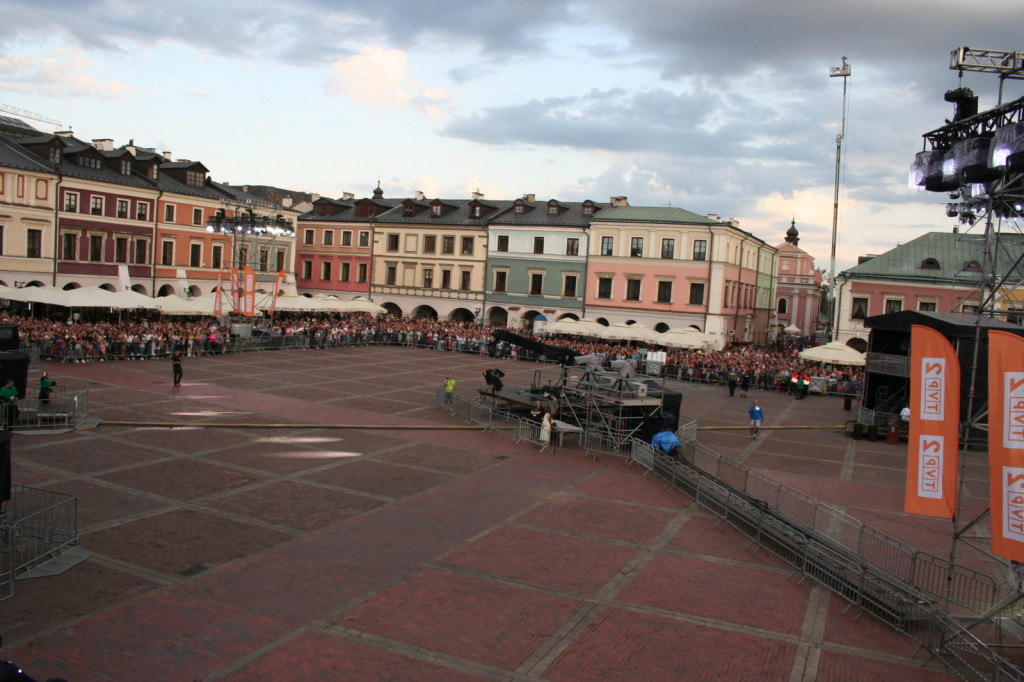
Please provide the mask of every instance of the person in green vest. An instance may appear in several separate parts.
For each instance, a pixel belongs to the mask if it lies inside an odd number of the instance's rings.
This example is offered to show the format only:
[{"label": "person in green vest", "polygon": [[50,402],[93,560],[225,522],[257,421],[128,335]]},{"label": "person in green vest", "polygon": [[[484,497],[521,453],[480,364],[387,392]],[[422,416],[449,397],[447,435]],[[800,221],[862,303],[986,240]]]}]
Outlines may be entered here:
[{"label": "person in green vest", "polygon": [[455,397],[456,381],[452,373],[449,373],[443,383],[444,393],[444,405],[449,408],[452,414],[455,414]]},{"label": "person in green vest", "polygon": [[8,379],[5,385],[0,388],[0,401],[3,404],[5,416],[5,426],[9,430],[12,425],[17,422],[19,415],[17,404],[18,398],[18,390],[14,383],[14,379]]},{"label": "person in green vest", "polygon": [[53,390],[53,386],[57,383],[49,377],[48,372],[43,372],[40,381],[39,399],[42,404],[48,404]]}]

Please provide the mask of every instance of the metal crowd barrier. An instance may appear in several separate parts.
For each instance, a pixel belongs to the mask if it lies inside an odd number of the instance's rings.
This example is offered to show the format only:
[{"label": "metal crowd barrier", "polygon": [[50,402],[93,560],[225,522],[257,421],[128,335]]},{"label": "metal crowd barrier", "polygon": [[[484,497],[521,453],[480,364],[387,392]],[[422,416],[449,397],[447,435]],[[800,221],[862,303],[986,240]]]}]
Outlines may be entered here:
[{"label": "metal crowd barrier", "polygon": [[10,597],[14,592],[13,582],[16,578],[73,546],[78,544],[77,499],[69,494],[21,485],[12,484],[12,496],[5,514],[0,515],[0,600]]},{"label": "metal crowd barrier", "polygon": [[0,428],[16,431],[66,431],[80,426],[89,416],[89,390],[60,384],[56,384],[49,399],[43,399],[28,397],[17,400],[17,412],[9,408],[0,408]]}]

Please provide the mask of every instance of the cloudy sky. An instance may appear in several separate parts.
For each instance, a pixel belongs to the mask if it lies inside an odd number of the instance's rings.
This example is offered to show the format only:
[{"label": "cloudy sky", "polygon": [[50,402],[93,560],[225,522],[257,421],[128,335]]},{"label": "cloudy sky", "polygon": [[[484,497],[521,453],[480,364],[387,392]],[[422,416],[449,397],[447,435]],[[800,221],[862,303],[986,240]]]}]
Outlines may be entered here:
[{"label": "cloudy sky", "polygon": [[[908,191],[906,171],[926,132],[941,126],[953,111],[942,95],[959,84],[974,89],[983,110],[997,104],[997,76],[949,71],[949,53],[958,46],[1021,51],[1019,0],[990,0],[969,4],[940,0],[778,0],[756,3],[745,0],[523,0],[492,2],[485,0],[146,0],[0,0],[0,103],[53,118],[85,140],[106,137],[203,161],[215,180],[239,184],[267,184],[335,197],[346,191],[367,197],[379,181],[388,197],[405,197],[420,189],[429,197],[465,198],[475,189],[496,200],[527,195],[571,201],[627,196],[631,205],[672,206],[739,219],[741,227],[774,245],[781,242],[792,218],[801,232],[801,245],[828,270],[833,207],[836,136],[842,126],[843,78],[829,78],[829,67],[849,61],[847,138],[843,150],[838,258],[840,269],[928,231],[952,228],[944,213],[945,196]],[[1003,101],[1024,96],[1024,81],[1007,81]]]}]

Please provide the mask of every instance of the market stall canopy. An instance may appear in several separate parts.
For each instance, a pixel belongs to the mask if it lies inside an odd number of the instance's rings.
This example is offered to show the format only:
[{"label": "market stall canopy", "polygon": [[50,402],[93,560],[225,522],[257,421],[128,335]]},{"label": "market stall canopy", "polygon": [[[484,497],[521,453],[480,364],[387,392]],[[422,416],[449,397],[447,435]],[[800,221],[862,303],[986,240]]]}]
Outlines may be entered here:
[{"label": "market stall canopy", "polygon": [[674,348],[705,348],[711,345],[713,341],[711,337],[704,333],[692,328],[673,328],[656,336],[651,342],[655,344]]},{"label": "market stall canopy", "polygon": [[802,360],[832,364],[854,366],[862,366],[866,364],[866,355],[854,349],[840,341],[834,341],[823,345],[802,350],[798,355]]},{"label": "market stall canopy", "polygon": [[783,328],[783,330],[786,334],[795,335],[801,334],[802,330],[798,327],[792,324]]},{"label": "market stall canopy", "polygon": [[8,289],[2,293],[4,298],[26,302],[41,303],[72,308],[88,308],[92,307],[121,309],[144,308],[156,308],[154,299],[133,291],[124,291],[116,292],[98,287],[86,287],[64,290],[51,287],[23,287],[25,288]]},{"label": "market stall canopy", "polygon": [[[213,314],[206,312],[206,307],[198,298],[184,298],[174,294],[154,298],[154,303],[156,307],[162,314],[172,316],[197,315],[204,315]],[[208,307],[212,311],[212,299]]]},{"label": "market stall canopy", "polygon": [[602,328],[596,332],[596,336],[605,340],[645,342],[657,335],[651,329],[643,325],[630,325],[623,323],[617,323]]},{"label": "market stall canopy", "polygon": [[558,320],[548,324],[543,328],[544,333],[551,334],[563,334],[572,335],[581,333],[577,320],[569,318]]}]

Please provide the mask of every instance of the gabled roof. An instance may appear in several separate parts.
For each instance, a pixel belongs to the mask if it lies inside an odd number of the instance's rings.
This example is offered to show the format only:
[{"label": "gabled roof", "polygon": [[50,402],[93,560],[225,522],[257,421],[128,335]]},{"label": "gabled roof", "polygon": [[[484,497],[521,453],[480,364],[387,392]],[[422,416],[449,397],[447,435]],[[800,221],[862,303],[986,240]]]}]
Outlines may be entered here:
[{"label": "gabled roof", "polygon": [[38,172],[53,172],[51,166],[38,156],[25,149],[16,141],[12,141],[0,136],[0,167],[5,167]]},{"label": "gabled roof", "polygon": [[[519,199],[512,202],[513,209],[504,212],[489,222],[491,226],[555,227],[577,227],[581,228],[589,226],[594,216],[603,215],[605,205],[594,202],[567,202],[559,201],[555,202],[560,209],[556,214],[549,214],[548,208],[555,199],[545,202],[530,202]],[[584,203],[589,203],[593,208],[593,215],[585,215],[583,209]],[[521,204],[526,208],[522,213],[516,213],[514,209],[516,204]]]},{"label": "gabled roof", "polygon": [[[422,225],[453,225],[480,226],[493,223],[496,218],[511,209],[514,202],[505,200],[497,201],[487,201],[478,199],[452,200],[435,199],[424,201],[406,199],[399,202],[397,206],[377,217],[377,222],[400,223]],[[472,217],[470,210],[471,205],[479,205],[492,209],[478,217]],[[421,209],[411,216],[404,215],[403,205],[411,202]],[[434,216],[430,209],[435,204],[439,204],[447,209],[441,216]]]},{"label": "gabled roof", "polygon": [[670,207],[616,206],[603,209],[594,222],[636,222],[686,224],[712,225],[725,224],[720,220],[714,219],[691,212],[681,208]]},{"label": "gabled roof", "polygon": [[[965,265],[972,262],[979,264],[983,263],[984,238],[982,234],[931,232],[911,240],[869,260],[842,272],[840,276],[849,279],[863,279],[944,283],[950,283],[956,280],[968,282],[980,278],[980,271],[965,269]],[[1004,232],[1001,236],[1002,248],[995,250],[996,272],[1000,275],[1006,274],[1024,248],[1024,235]],[[1024,278],[1024,268],[1017,263],[1015,276]]]}]

